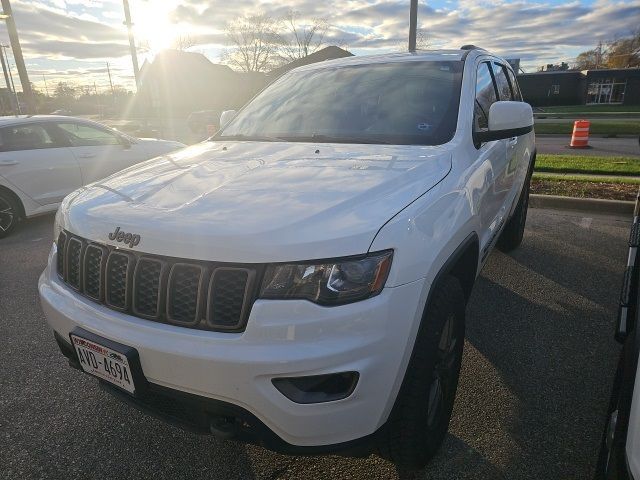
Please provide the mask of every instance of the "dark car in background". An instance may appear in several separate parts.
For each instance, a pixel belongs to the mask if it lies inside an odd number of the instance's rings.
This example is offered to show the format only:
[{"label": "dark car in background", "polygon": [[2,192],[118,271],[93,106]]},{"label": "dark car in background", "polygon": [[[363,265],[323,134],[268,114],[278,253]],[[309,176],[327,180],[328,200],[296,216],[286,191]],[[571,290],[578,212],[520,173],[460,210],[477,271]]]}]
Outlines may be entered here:
[{"label": "dark car in background", "polygon": [[187,121],[188,126],[191,132],[197,135],[201,135],[207,137],[216,133],[219,128],[219,122],[221,111],[217,110],[204,110],[193,112],[188,116]]}]

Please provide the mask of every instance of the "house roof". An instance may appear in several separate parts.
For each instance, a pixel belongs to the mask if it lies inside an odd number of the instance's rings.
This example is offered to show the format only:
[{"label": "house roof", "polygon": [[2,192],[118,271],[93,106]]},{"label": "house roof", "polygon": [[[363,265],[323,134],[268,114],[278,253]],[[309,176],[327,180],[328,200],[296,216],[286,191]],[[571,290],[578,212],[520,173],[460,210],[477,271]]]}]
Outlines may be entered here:
[{"label": "house roof", "polygon": [[293,61],[281,67],[275,69],[269,72],[269,76],[276,77],[280,76],[288,71],[298,67],[318,62],[335,59],[353,56],[352,53],[336,46],[328,46],[305,57]]}]

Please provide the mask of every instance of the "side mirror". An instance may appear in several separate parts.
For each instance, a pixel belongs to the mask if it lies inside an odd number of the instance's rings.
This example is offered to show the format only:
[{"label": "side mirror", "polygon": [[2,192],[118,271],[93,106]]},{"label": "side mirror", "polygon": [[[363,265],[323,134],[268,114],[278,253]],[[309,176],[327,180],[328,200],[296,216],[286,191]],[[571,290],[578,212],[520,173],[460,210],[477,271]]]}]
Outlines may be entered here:
[{"label": "side mirror", "polygon": [[118,139],[120,144],[121,144],[124,149],[128,149],[131,148],[132,144],[132,141],[128,138],[122,135],[118,135]]},{"label": "side mirror", "polygon": [[221,113],[220,120],[220,124],[219,126],[221,130],[235,115],[237,110],[226,110]]},{"label": "side mirror", "polygon": [[514,137],[526,134],[532,131],[534,122],[532,109],[530,105],[524,102],[506,101],[499,101],[492,104],[489,111],[488,120],[489,130],[480,132],[474,132],[474,140],[479,143]]}]

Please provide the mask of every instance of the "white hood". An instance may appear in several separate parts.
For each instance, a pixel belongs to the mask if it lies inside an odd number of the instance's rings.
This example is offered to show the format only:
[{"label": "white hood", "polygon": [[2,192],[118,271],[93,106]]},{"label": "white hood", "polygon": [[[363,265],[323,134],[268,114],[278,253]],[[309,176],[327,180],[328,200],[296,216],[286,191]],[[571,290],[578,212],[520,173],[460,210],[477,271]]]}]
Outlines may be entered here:
[{"label": "white hood", "polygon": [[83,237],[102,243],[123,247],[107,237],[118,227],[125,232],[141,235],[137,251],[187,258],[234,262],[273,262],[325,258],[366,253],[379,228],[393,216],[444,178],[452,167],[449,150],[441,147],[251,142],[205,142],[172,154],[145,162],[71,194],[64,202],[60,212],[64,228]]}]

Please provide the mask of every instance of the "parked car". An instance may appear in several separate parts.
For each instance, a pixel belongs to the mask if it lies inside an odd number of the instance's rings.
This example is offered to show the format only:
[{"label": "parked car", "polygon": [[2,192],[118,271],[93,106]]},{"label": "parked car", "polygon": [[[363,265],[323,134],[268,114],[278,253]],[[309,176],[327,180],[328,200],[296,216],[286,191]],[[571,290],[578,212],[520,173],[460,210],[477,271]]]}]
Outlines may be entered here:
[{"label": "parked car", "polygon": [[640,329],[638,325],[640,314],[640,236],[640,192],[639,192],[628,243],[629,247],[628,262],[624,278],[615,337],[623,346],[620,354],[613,385],[608,412],[603,435],[597,469],[596,478],[602,480],[627,480],[640,479],[640,378],[639,367],[640,345]]},{"label": "parked car", "polygon": [[192,133],[204,136],[209,136],[216,132],[210,132],[210,128],[216,131],[220,127],[219,121],[221,112],[217,110],[204,110],[190,113],[187,119],[187,123]]},{"label": "parked car", "polygon": [[0,238],[9,234],[21,218],[30,217],[55,210],[66,195],[84,185],[94,182],[137,163],[185,147],[180,142],[135,138],[95,122],[71,117],[59,116],[0,117]]},{"label": "parked car", "polygon": [[71,116],[72,114],[73,113],[69,110],[63,109],[58,109],[52,112],[51,111],[51,115],[65,116]]},{"label": "parked car", "polygon": [[[226,112],[222,130],[211,140],[121,173],[67,196],[57,215],[51,255],[39,283],[42,306],[60,348],[73,366],[98,378],[105,389],[127,402],[195,431],[253,442],[286,453],[363,453],[374,449],[404,468],[421,468],[437,450],[446,433],[453,408],[464,344],[465,307],[475,280],[495,245],[508,252],[522,242],[535,152],[532,108],[522,101],[514,73],[507,62],[481,49],[470,47],[460,50],[354,57],[300,67],[279,78],[236,114]],[[95,407],[83,405],[84,415],[93,416]]]}]

